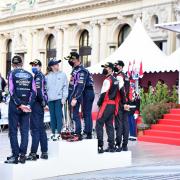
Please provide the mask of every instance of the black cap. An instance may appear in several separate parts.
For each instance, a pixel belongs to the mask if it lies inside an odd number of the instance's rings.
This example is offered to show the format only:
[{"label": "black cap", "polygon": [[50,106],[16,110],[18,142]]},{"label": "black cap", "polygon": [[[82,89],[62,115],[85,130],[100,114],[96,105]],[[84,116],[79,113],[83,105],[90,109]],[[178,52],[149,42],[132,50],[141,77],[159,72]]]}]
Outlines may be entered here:
[{"label": "black cap", "polygon": [[21,57],[19,56],[14,56],[12,59],[12,64],[19,64],[23,62]]},{"label": "black cap", "polygon": [[121,60],[119,60],[114,64],[117,65],[124,67],[125,65],[123,61]]},{"label": "black cap", "polygon": [[79,59],[79,54],[76,52],[71,52],[69,53],[71,54],[63,59],[68,60]]},{"label": "black cap", "polygon": [[50,60],[48,64],[48,67],[50,67],[54,65],[58,64],[62,61],[60,60]]},{"label": "black cap", "polygon": [[42,66],[42,64],[40,60],[36,59],[28,64],[33,65],[37,65]]},{"label": "black cap", "polygon": [[114,64],[110,62],[108,62],[104,65],[101,65],[101,67],[106,68],[108,67],[112,69],[113,71],[114,67]]}]

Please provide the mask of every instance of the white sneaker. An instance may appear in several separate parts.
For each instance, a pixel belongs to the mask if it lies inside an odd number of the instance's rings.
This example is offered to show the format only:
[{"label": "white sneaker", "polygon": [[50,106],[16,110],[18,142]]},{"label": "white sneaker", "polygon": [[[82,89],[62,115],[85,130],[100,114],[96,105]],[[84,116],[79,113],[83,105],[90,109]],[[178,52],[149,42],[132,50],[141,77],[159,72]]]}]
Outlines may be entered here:
[{"label": "white sneaker", "polygon": [[57,134],[53,137],[53,141],[61,140],[61,135],[59,134]]},{"label": "white sneaker", "polygon": [[49,138],[47,139],[49,140],[53,140],[55,138],[55,134],[51,134]]}]

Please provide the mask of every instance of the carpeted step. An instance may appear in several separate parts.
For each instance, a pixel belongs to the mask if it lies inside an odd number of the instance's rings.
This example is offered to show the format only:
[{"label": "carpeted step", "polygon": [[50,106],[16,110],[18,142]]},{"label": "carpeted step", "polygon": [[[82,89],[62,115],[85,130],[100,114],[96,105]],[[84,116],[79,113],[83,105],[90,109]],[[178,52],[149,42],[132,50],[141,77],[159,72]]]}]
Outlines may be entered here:
[{"label": "carpeted step", "polygon": [[171,109],[170,112],[170,114],[180,114],[180,109]]},{"label": "carpeted step", "polygon": [[160,119],[158,122],[158,124],[160,124],[164,125],[162,124],[166,125],[179,126],[180,126],[180,120],[176,120],[166,119]]},{"label": "carpeted step", "polygon": [[176,145],[180,146],[180,108],[176,109],[172,109],[171,108],[170,113],[164,115],[163,119],[159,119],[158,124],[151,125],[151,129],[147,130],[144,131],[144,135],[139,137],[138,138],[139,141],[143,141],[150,142],[166,144]]},{"label": "carpeted step", "polygon": [[180,114],[165,114],[164,117],[164,119],[173,119],[180,120]]},{"label": "carpeted step", "polygon": [[176,131],[180,132],[180,126],[165,125],[160,124],[153,124],[155,125],[151,125],[151,129],[156,130],[169,131]]},{"label": "carpeted step", "polygon": [[152,130],[148,130],[144,131],[144,135],[147,136],[155,136],[160,137],[175,138],[180,139],[180,132],[166,131],[154,130],[150,129]]},{"label": "carpeted step", "polygon": [[158,143],[167,144],[180,146],[180,139],[174,138],[161,137],[153,136],[141,136],[137,138],[139,139],[137,140],[142,141],[156,143]]}]

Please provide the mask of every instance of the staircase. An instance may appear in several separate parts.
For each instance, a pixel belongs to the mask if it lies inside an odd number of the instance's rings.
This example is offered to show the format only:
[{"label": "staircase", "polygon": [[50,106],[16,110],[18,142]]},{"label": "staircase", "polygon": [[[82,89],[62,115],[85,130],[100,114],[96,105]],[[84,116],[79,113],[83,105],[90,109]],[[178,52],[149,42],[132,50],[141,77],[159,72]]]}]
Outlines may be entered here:
[{"label": "staircase", "polygon": [[138,137],[138,140],[141,141],[157,143],[167,144],[180,146],[180,109],[172,109],[169,114],[165,114],[163,119],[158,120],[158,124],[152,125],[150,130],[145,130],[143,136]]}]

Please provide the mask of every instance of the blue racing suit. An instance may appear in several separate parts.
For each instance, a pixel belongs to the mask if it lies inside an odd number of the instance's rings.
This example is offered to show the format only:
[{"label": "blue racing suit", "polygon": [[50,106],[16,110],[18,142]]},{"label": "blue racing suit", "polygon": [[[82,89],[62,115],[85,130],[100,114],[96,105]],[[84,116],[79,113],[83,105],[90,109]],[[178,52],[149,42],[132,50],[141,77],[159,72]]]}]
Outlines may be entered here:
[{"label": "blue racing suit", "polygon": [[80,105],[82,105],[82,109],[85,125],[84,133],[91,134],[92,132],[92,114],[91,116],[92,111],[92,107],[94,99],[94,90],[93,85],[94,85],[92,76],[91,75],[88,70],[87,70],[81,65],[78,66],[73,69],[73,70],[71,74],[71,78],[69,86],[69,103],[74,97],[77,101],[77,103],[75,107],[71,108],[72,112],[72,117],[75,122],[76,127],[75,129],[75,133],[80,134],[81,134],[81,123],[80,119],[79,112]]},{"label": "blue racing suit", "polygon": [[[9,134],[12,151],[13,156],[18,157],[20,153],[21,155],[25,155],[27,151],[28,141],[29,123],[30,113],[26,113],[22,111],[18,108],[20,105],[28,105],[32,108],[35,101],[36,95],[36,89],[33,77],[30,73],[20,68],[18,68],[10,72],[8,79],[10,98],[8,114],[9,124]],[[19,125],[20,129],[21,137],[21,142],[19,147],[17,135],[18,127]]]},{"label": "blue racing suit", "polygon": [[37,96],[34,104],[32,108],[32,112],[30,118],[30,124],[32,139],[31,153],[37,153],[38,147],[40,142],[42,152],[46,152],[48,151],[47,136],[44,125],[44,108],[47,104],[47,95],[46,86],[45,77],[42,73],[42,72],[39,71],[35,74],[34,79],[36,86],[37,92]]}]

